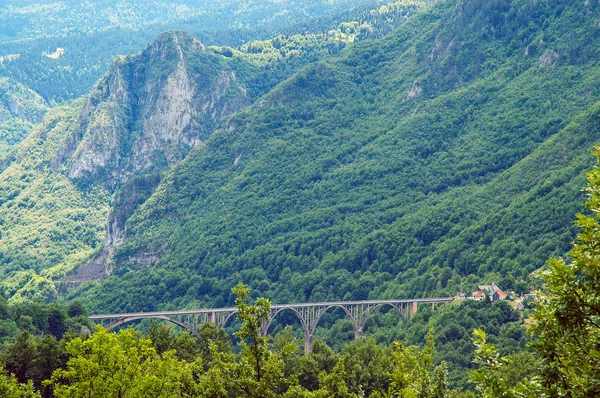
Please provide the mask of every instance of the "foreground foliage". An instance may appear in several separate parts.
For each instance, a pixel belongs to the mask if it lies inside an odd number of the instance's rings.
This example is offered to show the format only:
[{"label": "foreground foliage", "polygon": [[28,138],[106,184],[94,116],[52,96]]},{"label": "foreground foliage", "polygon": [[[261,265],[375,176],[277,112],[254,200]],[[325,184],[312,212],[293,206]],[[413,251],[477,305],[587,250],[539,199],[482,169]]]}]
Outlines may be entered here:
[{"label": "foreground foliage", "polygon": [[[576,223],[580,230],[567,259],[555,258],[548,261],[547,268],[540,273],[545,283],[543,293],[538,293],[538,301],[533,316],[533,321],[529,330],[533,338],[531,345],[540,359],[533,368],[521,368],[528,361],[516,362],[509,356],[501,356],[495,347],[486,341],[486,334],[481,330],[474,330],[474,341],[477,347],[475,363],[480,367],[469,374],[483,397],[592,397],[600,395],[600,378],[598,374],[600,363],[600,326],[598,322],[600,315],[600,272],[600,167],[596,167],[587,174],[588,185],[585,191],[589,197],[585,205],[590,215],[578,214]],[[594,154],[600,164],[600,148],[596,146]],[[520,366],[520,371],[517,376],[511,371]]]},{"label": "foreground foliage", "polygon": [[[232,348],[230,339],[224,330],[218,330],[211,324],[200,325],[198,338],[186,333],[177,333],[161,324],[141,325],[144,335],[135,332],[135,339],[149,339],[155,352],[152,361],[158,361],[168,351],[172,351],[179,362],[193,364],[194,371],[202,375],[205,384],[216,390],[227,379],[233,362],[240,361],[239,350],[244,351],[243,360],[246,364],[257,364],[261,380],[258,385],[273,383],[279,376],[285,378],[284,388],[278,384],[277,391],[297,384],[312,392],[323,387],[321,373],[330,374],[339,361],[346,374],[343,378],[349,391],[387,391],[391,384],[407,386],[397,380],[406,376],[402,371],[394,371],[394,356],[408,358],[418,352],[415,346],[422,346],[429,329],[435,329],[431,336],[436,342],[436,351],[428,350],[428,355],[435,366],[446,362],[445,378],[450,389],[468,389],[466,371],[472,367],[474,348],[470,342],[470,332],[474,326],[484,327],[489,333],[491,341],[503,347],[502,354],[520,351],[524,344],[524,331],[517,313],[504,302],[494,303],[457,302],[451,305],[443,305],[433,311],[427,306],[420,308],[413,320],[404,322],[397,326],[398,314],[393,311],[376,313],[367,325],[368,340],[350,342],[354,337],[352,326],[347,320],[339,322],[335,313],[323,315],[323,327],[318,330],[312,353],[306,358],[299,349],[304,341],[299,326],[284,316],[274,322],[270,330],[272,339],[256,334],[256,319],[260,316],[264,317],[266,300],[259,300],[263,307],[250,305],[247,288],[238,293],[238,302],[242,310],[238,317],[254,322],[254,326],[241,326],[236,338],[244,341]],[[53,396],[53,384],[43,385],[57,368],[67,370],[67,361],[75,355],[80,355],[89,335],[92,328],[80,303],[72,302],[67,308],[59,304],[23,303],[8,305],[0,297],[0,364],[23,384],[32,381],[35,388],[45,397]],[[71,377],[80,382],[73,371],[55,380],[57,384],[68,386]],[[102,344],[124,345],[123,342],[106,337]],[[77,336],[82,340],[78,347],[67,348]],[[415,370],[412,365],[407,370],[428,373],[424,370]],[[322,342],[327,341],[332,348]],[[333,382],[330,376],[327,382]]]},{"label": "foreground foliage", "polygon": [[[600,205],[600,168],[597,167],[587,174],[588,186],[585,191],[588,196],[586,207],[591,215],[578,214],[576,223],[580,231],[567,260],[558,257],[548,262],[548,269],[541,274],[547,285],[547,295],[542,296],[535,314],[535,321],[532,331],[536,337],[534,346],[544,358],[543,379],[544,385],[553,395],[579,397],[598,396],[600,392],[600,379],[597,372],[600,367]],[[600,162],[600,148],[596,147],[595,152],[596,159]]]},{"label": "foreground foliage", "polygon": [[1,367],[0,369],[0,395],[4,398],[38,398],[41,396],[34,391],[33,384],[30,382],[26,384],[19,383],[14,376],[9,374],[7,375]]},{"label": "foreground foliage", "polygon": [[[63,350],[70,358],[54,366],[53,374],[42,383],[44,396],[69,397],[228,397],[233,396],[256,397],[412,397],[417,398],[474,397],[471,391],[448,390],[447,370],[445,361],[434,367],[435,350],[432,329],[428,332],[423,349],[394,342],[391,347],[375,344],[373,339],[355,341],[345,346],[339,355],[318,341],[307,356],[301,355],[291,329],[287,328],[270,342],[259,331],[270,314],[270,301],[260,298],[254,305],[249,302],[250,289],[240,283],[233,289],[242,327],[236,335],[240,340],[240,353],[234,353],[222,332],[208,323],[199,330],[200,339],[196,341],[186,334],[176,336],[163,326],[152,325],[148,333],[152,340],[131,329],[125,329],[114,335],[99,326],[93,335],[63,339]],[[598,355],[596,313],[589,313],[599,289],[590,278],[600,259],[595,259],[599,229],[597,205],[600,199],[600,167],[588,174],[588,207],[595,217],[578,216],[578,223],[582,230],[571,252],[571,264],[559,259],[550,261],[549,270],[544,273],[549,295],[538,302],[531,331],[536,352],[524,350],[508,356],[501,355],[494,345],[488,343],[486,333],[478,328],[473,333],[475,347],[474,368],[468,376],[482,398],[550,397],[559,396],[585,397],[597,395],[598,376],[594,364]],[[17,357],[33,357],[35,352],[50,351],[48,358],[60,356],[56,341],[52,336],[36,344],[30,335],[22,332],[5,353],[5,363],[12,368],[17,377],[0,373],[0,388],[9,396],[38,397],[27,366],[17,366],[10,361]],[[561,322],[566,317],[575,324],[571,329]],[[35,367],[36,361],[30,358],[20,362]],[[75,305],[70,311],[77,313],[82,311]],[[582,339],[590,339],[590,344],[583,346]]]},{"label": "foreground foliage", "polygon": [[99,327],[92,337],[88,339],[76,338],[67,344],[66,349],[71,358],[67,363],[67,369],[55,370],[50,381],[56,385],[54,392],[55,397],[141,397],[145,396],[162,397],[192,396],[193,392],[193,384],[192,369],[197,365],[178,360],[172,351],[168,351],[159,356],[150,339],[139,336],[131,329],[126,329],[117,334],[111,333]]},{"label": "foreground foliage", "polygon": [[[390,396],[440,398],[447,396],[446,367],[444,363],[434,368],[432,358],[435,353],[432,332],[428,334],[426,346],[422,349],[397,343],[390,347],[377,346],[372,339],[348,344],[338,357],[325,345],[317,343],[313,352],[306,356],[301,354],[289,330],[277,337],[270,350],[267,338],[260,335],[260,325],[268,318],[270,303],[261,298],[252,306],[248,301],[249,288],[239,284],[234,290],[242,326],[236,336],[241,339],[240,354],[234,354],[214,336],[208,339],[209,350],[190,361],[179,358],[176,350],[168,349],[160,354],[151,340],[130,329],[121,330],[117,335],[100,328],[89,338],[75,338],[65,346],[70,357],[65,369],[56,369],[47,385],[55,386],[54,393],[56,397],[137,397],[146,396],[169,397],[228,397],[233,396],[256,397],[377,397]],[[172,337],[171,344],[179,339]],[[155,328],[154,334],[161,332]]]}]

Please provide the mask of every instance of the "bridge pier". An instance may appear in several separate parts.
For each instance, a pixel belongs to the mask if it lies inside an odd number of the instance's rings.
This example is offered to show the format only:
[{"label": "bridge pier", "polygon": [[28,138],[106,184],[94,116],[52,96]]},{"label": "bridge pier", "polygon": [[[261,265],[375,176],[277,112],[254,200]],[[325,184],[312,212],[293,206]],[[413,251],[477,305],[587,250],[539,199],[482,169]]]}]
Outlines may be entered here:
[{"label": "bridge pier", "polygon": [[312,350],[313,337],[312,334],[308,333],[305,330],[305,340],[304,351],[305,355],[308,355]]},{"label": "bridge pier", "polygon": [[361,330],[363,329],[356,329],[354,330],[355,340],[358,340],[362,338],[363,331]]},{"label": "bridge pier", "polygon": [[[269,318],[270,319],[264,320],[263,320],[260,328],[259,329],[259,334],[261,337],[265,337],[268,333],[268,329],[272,321],[273,317],[272,313]],[[273,312],[272,310],[271,313]]]},{"label": "bridge pier", "polygon": [[230,318],[230,317],[236,313],[237,313],[237,309],[233,308],[228,308],[230,309],[225,309],[221,311],[212,311],[213,323],[216,325],[217,329],[222,329]]},{"label": "bridge pier", "polygon": [[417,311],[417,302],[415,301],[413,302],[411,302],[409,308],[409,318],[411,321],[414,317]]}]

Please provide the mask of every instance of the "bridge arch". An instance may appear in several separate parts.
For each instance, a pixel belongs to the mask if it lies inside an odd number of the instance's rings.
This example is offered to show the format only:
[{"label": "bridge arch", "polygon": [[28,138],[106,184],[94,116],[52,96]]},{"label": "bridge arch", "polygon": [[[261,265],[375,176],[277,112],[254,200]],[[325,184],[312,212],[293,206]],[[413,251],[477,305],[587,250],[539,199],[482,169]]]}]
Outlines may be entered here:
[{"label": "bridge arch", "polygon": [[323,311],[320,315],[319,319],[317,319],[314,326],[316,330],[316,326],[317,326],[321,316],[323,315],[329,310],[333,308],[341,308],[351,321],[354,328],[354,319],[352,314],[350,310],[347,306],[340,304],[335,304],[325,307]]},{"label": "bridge arch", "polygon": [[165,320],[183,328],[186,330],[190,331],[190,333],[196,337],[199,337],[198,332],[189,325],[183,322],[173,318],[163,315],[150,316],[152,317],[144,316],[138,316],[123,318],[113,322],[107,325],[106,328],[107,330],[111,330],[126,323],[128,323],[136,320],[145,319],[158,319]]},{"label": "bridge arch", "polygon": [[362,334],[369,318],[375,314],[376,311],[385,306],[388,306],[394,309],[397,314],[399,315],[400,319],[405,320],[405,314],[403,313],[403,309],[410,309],[407,307],[403,307],[402,305],[386,302],[376,303],[364,306],[362,313],[353,312],[350,308],[345,310],[348,315],[351,319],[355,327],[355,337],[358,338],[362,337]]},{"label": "bridge arch", "polygon": [[237,310],[232,312],[224,314],[220,319],[216,319],[214,323],[215,323],[218,329],[222,329],[226,326],[229,321],[233,316],[238,314]]},{"label": "bridge arch", "polygon": [[263,323],[260,332],[263,337],[268,334],[268,330],[277,315],[287,310],[292,311],[300,321],[303,329],[305,328],[303,322],[302,317],[296,309],[292,307],[284,307],[280,308],[272,309],[269,319]]},{"label": "bridge arch", "polygon": [[413,310],[410,306],[415,304],[406,305],[387,302],[356,302],[354,303],[323,303],[323,305],[309,306],[311,307],[298,306],[280,307],[271,311],[271,317],[263,326],[261,333],[265,336],[272,322],[277,315],[287,309],[291,310],[296,314],[300,321],[305,335],[305,352],[308,353],[312,348],[312,341],[314,333],[319,322],[323,315],[332,308],[341,308],[351,321],[354,331],[355,339],[361,339],[367,320],[380,308],[387,305],[395,309],[401,319],[405,319],[405,310],[409,311],[410,316]]},{"label": "bridge arch", "polygon": [[367,319],[368,318],[374,314],[377,310],[386,306],[388,306],[395,310],[396,312],[402,320],[406,320],[406,315],[403,311],[404,308],[405,308],[409,309],[400,305],[388,302],[385,302],[381,303],[377,303],[372,305],[368,314],[365,318]]},{"label": "bridge arch", "polygon": [[333,308],[341,308],[350,318],[355,329],[355,337],[356,335],[356,329],[355,322],[350,311],[343,304],[337,303],[331,303],[333,304],[328,304],[312,306],[291,306],[279,307],[271,310],[271,315],[268,321],[264,323],[261,329],[261,334],[266,335],[272,322],[277,315],[286,310],[290,310],[296,314],[300,322],[305,335],[305,353],[312,351],[312,342],[314,333],[319,322],[323,315],[329,310]]}]

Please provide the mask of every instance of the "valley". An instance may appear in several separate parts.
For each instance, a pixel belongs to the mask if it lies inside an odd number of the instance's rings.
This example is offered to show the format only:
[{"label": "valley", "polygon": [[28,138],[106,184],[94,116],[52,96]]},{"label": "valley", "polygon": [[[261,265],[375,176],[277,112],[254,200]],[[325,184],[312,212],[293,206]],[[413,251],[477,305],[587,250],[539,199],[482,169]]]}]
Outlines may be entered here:
[{"label": "valley", "polygon": [[[87,315],[138,313],[166,313],[225,307],[238,315],[227,327],[195,326],[197,342],[147,320],[136,323],[137,331],[97,332],[114,347],[143,344],[136,349],[156,350],[156,362],[185,368],[193,362],[177,344],[194,344],[204,373],[190,369],[192,390],[229,370],[257,377],[243,388],[222,382],[231,396],[258,396],[268,390],[275,396],[413,396],[405,388],[435,396],[556,396],[560,377],[569,393],[580,381],[551,360],[555,354],[573,366],[573,351],[538,339],[595,340],[595,290],[597,162],[592,153],[600,140],[600,59],[598,55],[600,3],[581,0],[439,0],[295,2],[141,2],[136,8],[128,1],[75,4],[11,0],[0,16],[0,156],[0,308],[0,346],[18,353],[17,344],[42,344],[22,333],[51,334],[66,358],[84,354],[73,347],[97,341]],[[441,300],[498,284],[512,300],[527,297],[517,312],[509,302],[459,300],[397,318],[398,308],[375,309],[356,303]],[[20,384],[32,379],[39,393],[68,397],[81,371],[62,361],[57,375],[16,376]],[[280,304],[355,302],[358,308],[339,306],[310,319],[294,307],[275,319]],[[376,375],[350,360],[352,349],[379,358]],[[406,360],[418,365],[420,385],[401,388]],[[261,360],[271,360],[273,384],[261,384]],[[312,341],[304,359],[300,355],[302,330]],[[486,383],[491,373],[506,382],[496,391]],[[592,374],[595,350],[573,347],[589,359]],[[169,357],[157,342],[159,334],[175,352]],[[510,364],[522,364],[523,375],[510,375]],[[581,382],[592,396],[594,377]],[[52,377],[52,391],[40,387]],[[364,375],[367,384],[352,384]]]}]

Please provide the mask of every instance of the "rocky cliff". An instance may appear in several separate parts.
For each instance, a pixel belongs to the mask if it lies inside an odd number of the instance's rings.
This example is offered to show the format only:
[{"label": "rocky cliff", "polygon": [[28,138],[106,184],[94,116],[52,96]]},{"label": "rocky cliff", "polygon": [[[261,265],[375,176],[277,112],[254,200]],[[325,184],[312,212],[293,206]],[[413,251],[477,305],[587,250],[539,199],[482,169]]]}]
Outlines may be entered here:
[{"label": "rocky cliff", "polygon": [[[162,34],[141,53],[116,59],[111,69],[94,87],[89,96],[54,110],[15,151],[15,155],[0,174],[0,219],[6,220],[0,227],[0,264],[7,275],[17,269],[54,279],[70,270],[84,258],[92,256],[71,278],[82,280],[99,278],[105,275],[112,253],[125,236],[127,219],[159,183],[161,173],[177,164],[194,148],[203,144],[222,120],[248,104],[250,100],[229,59],[205,48],[197,39],[183,32],[168,31]],[[64,188],[60,204],[68,214],[57,214],[46,200],[57,187]],[[10,289],[22,289],[29,279],[21,275]],[[34,230],[41,233],[32,232],[32,218],[36,220]]]},{"label": "rocky cliff", "polygon": [[160,180],[158,173],[175,165],[185,157],[189,150],[202,144],[210,135],[220,121],[249,103],[245,88],[237,81],[235,71],[227,67],[219,55],[208,53],[202,43],[186,33],[170,31],[162,34],[140,54],[117,60],[112,69],[94,88],[81,114],[80,129],[67,139],[54,161],[54,165],[66,164],[69,179],[85,184],[101,182],[116,194],[107,224],[106,235],[102,250],[76,271],[73,279],[96,279],[110,273],[110,261],[115,249],[125,239],[125,222],[133,212],[152,192]]},{"label": "rocky cliff", "polygon": [[100,181],[111,189],[115,190],[134,176],[171,167],[183,159],[190,149],[199,145],[208,137],[219,121],[247,104],[246,90],[237,82],[235,72],[222,63],[218,55],[207,53],[205,47],[196,39],[182,32],[170,31],[162,34],[140,54],[117,59],[110,72],[97,83],[82,110],[78,129],[65,139],[62,147],[52,162],[54,171],[62,164],[67,164],[69,178],[85,182]]}]

